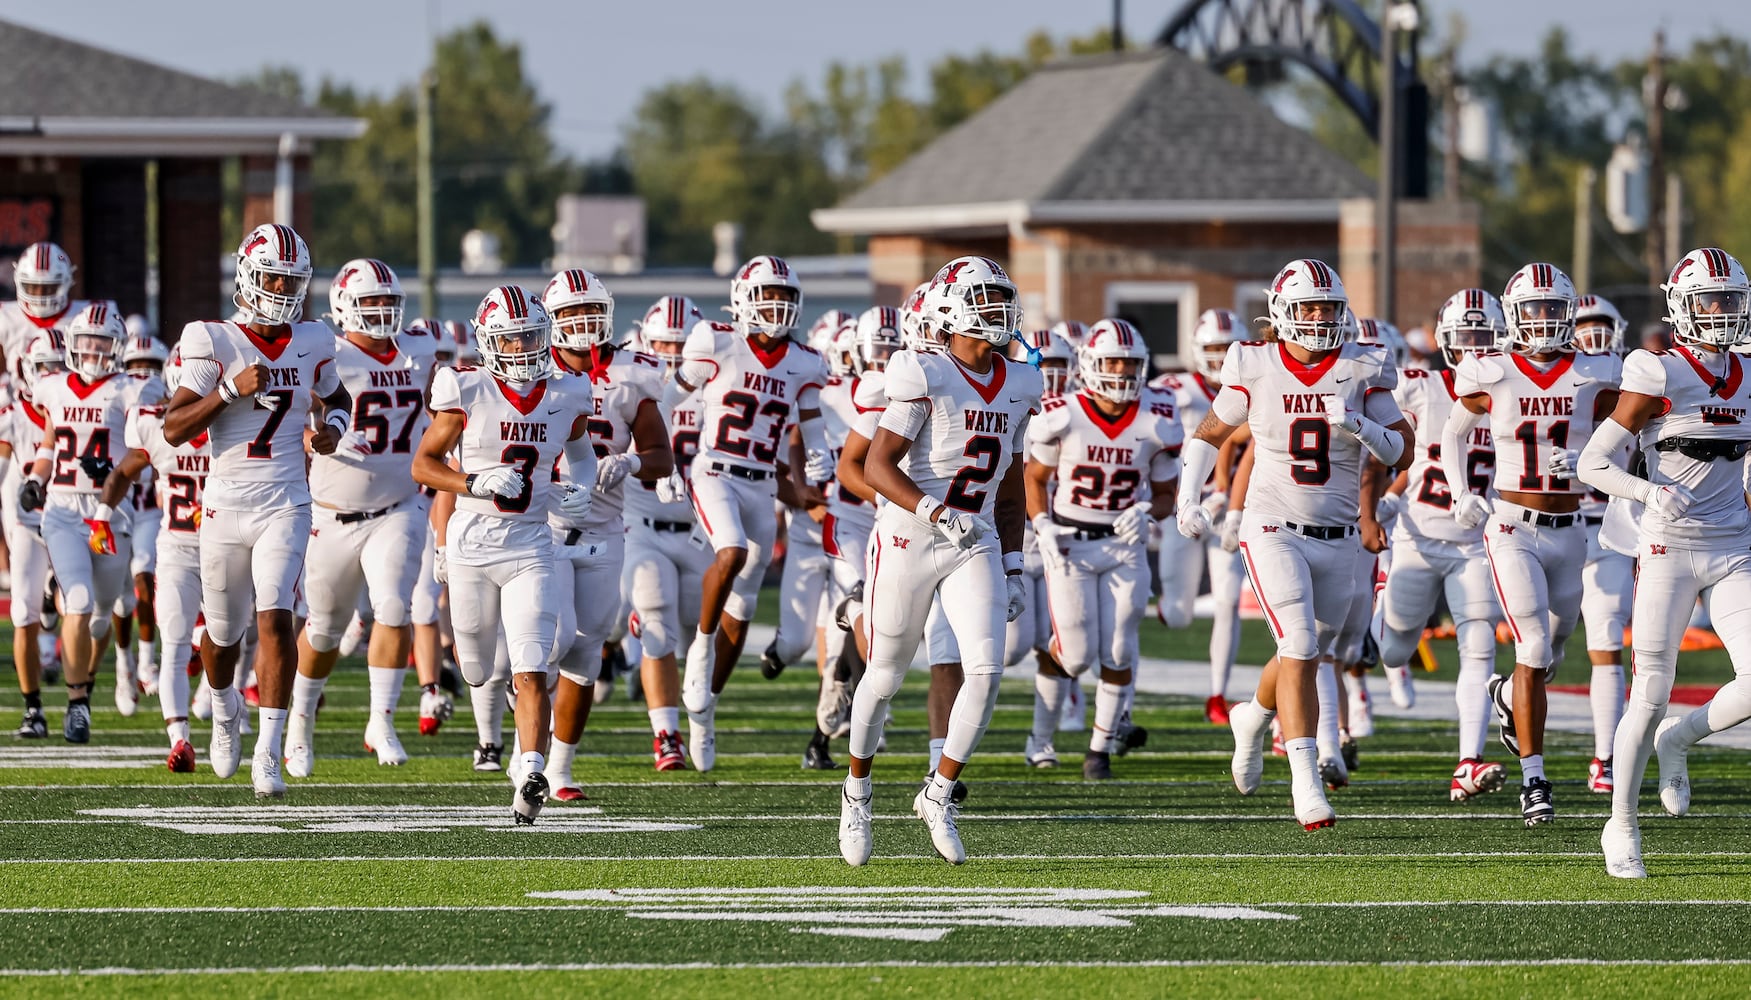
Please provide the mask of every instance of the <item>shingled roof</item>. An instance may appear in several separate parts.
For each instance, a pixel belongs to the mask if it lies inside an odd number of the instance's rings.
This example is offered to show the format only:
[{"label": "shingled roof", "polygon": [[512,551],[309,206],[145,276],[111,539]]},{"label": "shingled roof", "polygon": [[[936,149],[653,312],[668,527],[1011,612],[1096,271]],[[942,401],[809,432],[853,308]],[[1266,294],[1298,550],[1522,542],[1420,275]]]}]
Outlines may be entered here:
[{"label": "shingled roof", "polygon": [[14,152],[19,145],[68,145],[80,147],[125,144],[173,145],[194,140],[220,145],[246,145],[275,141],[287,131],[303,138],[351,138],[363,131],[364,123],[248,87],[232,86],[0,19],[0,117],[5,119],[0,148]]},{"label": "shingled roof", "polygon": [[955,127],[887,175],[832,208],[814,213],[815,225],[832,232],[872,232],[967,228],[1031,221],[1141,221],[1202,218],[1336,219],[1339,199],[1370,196],[1374,186],[1363,173],[1302,130],[1283,121],[1256,98],[1174,49],[1156,49],[1145,53],[1066,60],[1043,67],[973,117]]}]

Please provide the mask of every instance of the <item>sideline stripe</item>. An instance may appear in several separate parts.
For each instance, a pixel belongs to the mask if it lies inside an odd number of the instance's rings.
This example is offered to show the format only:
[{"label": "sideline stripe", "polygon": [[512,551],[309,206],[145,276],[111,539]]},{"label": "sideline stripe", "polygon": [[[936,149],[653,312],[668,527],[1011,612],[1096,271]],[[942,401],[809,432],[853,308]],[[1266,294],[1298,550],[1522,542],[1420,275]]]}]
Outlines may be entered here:
[{"label": "sideline stripe", "polygon": [[[588,781],[587,788],[648,789],[656,791],[712,790],[726,788],[833,788],[843,780],[826,777],[814,780],[726,781],[711,779],[690,782],[655,778],[647,781]],[[413,782],[330,782],[294,780],[289,790],[322,789],[494,789],[505,783],[500,773],[495,780],[486,773],[474,780]],[[190,784],[171,781],[159,783],[116,783],[0,785],[0,791],[50,791],[163,790],[185,792],[196,789],[227,789],[234,785],[207,783]],[[1231,779],[1176,780],[1116,779],[1101,782],[1102,788],[1127,787],[1147,788],[1232,787]],[[1086,789],[1089,783],[1080,779],[991,779],[977,782],[980,789],[1000,787],[1035,788],[1057,787]],[[1422,779],[1382,779],[1356,783],[1371,787],[1435,787],[1448,781],[1447,775]],[[876,787],[917,787],[910,779],[874,782]],[[1261,786],[1291,786],[1290,780],[1261,781]]]},{"label": "sideline stripe", "polygon": [[[1154,813],[1022,813],[960,814],[960,822],[1061,822],[1068,823],[1138,821],[1233,823],[1269,822],[1282,824],[1291,818],[1283,813],[1262,813],[1258,815]],[[839,819],[837,814],[812,813],[796,814],[651,814],[628,811],[601,817],[619,821],[658,821],[675,823],[798,822],[825,822]],[[1389,821],[1466,822],[1523,818],[1520,813],[1430,813],[1345,813],[1341,818],[1346,822]],[[31,819],[0,819],[0,826],[26,826],[112,824],[148,825],[167,822],[198,822],[192,817],[112,817],[80,816],[65,818]],[[1687,818],[1751,820],[1751,813],[1691,812]],[[911,813],[874,815],[875,822],[917,822]],[[1563,813],[1567,819],[1610,819],[1610,812]],[[262,817],[263,822],[299,822],[299,816]],[[1643,811],[1637,817],[1665,818],[1665,812]],[[398,833],[415,833],[431,831],[394,831]],[[208,821],[223,819],[222,813]],[[287,834],[306,831],[286,830]]]},{"label": "sideline stripe", "polygon": [[[0,859],[0,865],[66,865],[297,864],[347,862],[393,863],[508,862],[585,862],[608,863],[666,862],[839,861],[840,854],[674,855],[405,855],[401,856],[349,855],[254,857],[149,857],[115,858],[91,857],[51,859],[17,858]],[[975,861],[1046,861],[1099,862],[1118,860],[1266,860],[1289,861],[1318,860],[1366,861],[1380,859],[1601,859],[1599,852],[1504,851],[1494,852],[1465,851],[1459,852],[1364,853],[1352,852],[1294,854],[1272,853],[1022,854],[979,854]],[[1662,852],[1654,857],[1662,860],[1751,857],[1751,851],[1707,851],[1703,852]],[[885,860],[935,860],[935,854],[883,854]]]},{"label": "sideline stripe", "polygon": [[[22,907],[0,908],[0,915],[77,915],[240,914],[367,913],[431,913],[542,912],[625,913],[639,905],[554,903],[538,904],[322,905],[296,906],[136,906],[114,907]],[[1367,901],[1275,903],[1175,903],[1170,905],[1200,907],[1229,907],[1241,904],[1254,909],[1285,908],[1380,908],[1458,906],[1495,907],[1698,906],[1751,907],[1751,900],[1498,900],[1426,901]],[[796,907],[787,905],[749,905],[738,905],[734,912],[787,911]]]}]

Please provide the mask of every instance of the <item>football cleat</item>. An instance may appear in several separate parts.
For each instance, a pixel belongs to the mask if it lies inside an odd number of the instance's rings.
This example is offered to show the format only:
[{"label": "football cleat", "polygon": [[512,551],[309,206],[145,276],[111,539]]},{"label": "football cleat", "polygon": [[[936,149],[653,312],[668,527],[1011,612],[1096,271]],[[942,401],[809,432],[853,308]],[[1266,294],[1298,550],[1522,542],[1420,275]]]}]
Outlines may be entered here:
[{"label": "football cleat", "polygon": [[159,680],[157,665],[148,659],[141,663],[138,677],[140,694],[142,698],[154,698],[158,696]]},{"label": "football cleat", "polygon": [[939,856],[951,864],[958,865],[965,862],[966,854],[958,833],[957,820],[959,806],[953,799],[952,792],[946,800],[937,799],[930,794],[934,782],[919,791],[914,803],[914,812],[922,817],[930,834],[933,848]]},{"label": "football cleat", "polygon": [[196,756],[193,746],[186,740],[178,740],[167,757],[166,765],[168,770],[174,773],[193,773],[196,768]]},{"label": "football cleat", "polygon": [[1349,773],[1341,756],[1336,758],[1324,758],[1319,760],[1317,766],[1320,777],[1328,788],[1335,790],[1347,787],[1348,783]]},{"label": "football cleat", "polygon": [[689,730],[687,743],[694,768],[702,772],[710,771],[715,766],[715,703],[702,712],[687,711]]},{"label": "football cleat", "polygon": [[211,719],[212,715],[212,707],[213,689],[203,674],[193,695],[191,706],[191,714],[197,719],[204,721]]},{"label": "football cleat", "polygon": [[1221,695],[1212,695],[1205,702],[1205,719],[1213,725],[1224,726],[1228,725],[1230,720],[1229,707],[1225,697]]},{"label": "football cleat", "polygon": [[1476,796],[1501,790],[1506,781],[1506,770],[1500,763],[1486,762],[1479,759],[1467,759],[1460,761],[1453,774],[1450,789],[1450,802],[1464,802]]},{"label": "football cleat", "polygon": [[1096,781],[1111,780],[1113,776],[1111,765],[1111,754],[1104,752],[1091,751],[1085,752],[1082,770],[1084,780]]},{"label": "football cleat", "polygon": [[533,825],[542,809],[549,795],[549,782],[542,772],[535,772],[527,775],[514,795],[512,816],[514,825]]},{"label": "football cleat", "polygon": [[64,720],[63,735],[66,742],[76,744],[89,744],[91,729],[91,711],[88,703],[69,704]]},{"label": "football cleat", "polygon": [[1359,742],[1349,731],[1340,731],[1340,756],[1347,771],[1352,773],[1358,769],[1359,763]]},{"label": "football cleat", "polygon": [[1325,796],[1323,788],[1316,782],[1311,783],[1291,782],[1293,808],[1297,821],[1309,832],[1335,826],[1335,814]]},{"label": "football cleat", "polygon": [[863,613],[863,580],[856,583],[842,600],[834,607],[834,624],[843,631],[852,632],[856,618]]},{"label": "football cleat", "polygon": [[1500,739],[1504,747],[1516,757],[1520,756],[1519,744],[1512,707],[1505,694],[1508,678],[1493,674],[1487,683],[1487,690],[1500,725]]},{"label": "football cleat", "polygon": [[822,734],[816,734],[810,741],[805,750],[801,767],[806,770],[823,770],[830,771],[839,769],[839,765],[830,755],[829,738]]},{"label": "football cleat", "polygon": [[1230,711],[1230,726],[1236,743],[1231,765],[1231,773],[1237,790],[1244,795],[1252,795],[1259,786],[1262,773],[1263,742],[1275,714],[1268,716],[1253,701],[1246,701],[1233,706]]},{"label": "football cleat", "polygon": [[1025,745],[1024,752],[1026,763],[1035,768],[1055,768],[1059,762],[1055,749],[1050,741],[1041,741],[1030,734]]},{"label": "football cleat", "polygon": [[1554,806],[1552,786],[1545,778],[1534,778],[1524,784],[1521,790],[1520,798],[1525,825],[1529,827],[1552,822],[1554,818]]},{"label": "football cleat", "polygon": [[[923,791],[929,787],[935,776],[936,771],[931,771],[925,776],[919,794],[914,798],[913,807],[914,815],[921,819],[925,818],[921,810],[921,798]],[[951,791],[951,800],[958,805],[963,804],[968,795],[968,786],[957,778]]]},{"label": "football cleat", "polygon": [[252,760],[252,785],[257,799],[282,798],[286,795],[286,786],[282,776],[278,756],[272,753],[257,753]]},{"label": "football cleat", "polygon": [[849,717],[852,694],[849,683],[825,674],[820,681],[816,711],[817,727],[824,733],[836,735],[841,725],[849,726]]},{"label": "football cleat", "polygon": [[548,781],[552,790],[551,797],[562,802],[580,801],[587,800],[587,795],[572,775],[568,773],[556,773]]},{"label": "football cleat", "polygon": [[33,707],[25,710],[21,723],[15,733],[16,737],[26,739],[45,739],[48,734],[48,729],[45,715],[40,708]]},{"label": "football cleat", "polygon": [[301,779],[310,777],[313,772],[314,758],[313,733],[314,716],[293,712],[288,712],[285,739],[285,772],[288,776]]},{"label": "football cleat", "polygon": [[1683,744],[1673,735],[1684,717],[1676,716],[1661,722],[1656,731],[1655,742],[1660,778],[1660,796],[1663,809],[1672,816],[1683,816],[1688,812],[1690,801],[1690,787],[1688,782],[1687,763],[1688,746]]},{"label": "football cleat", "polygon": [[1287,751],[1280,721],[1273,716],[1270,727],[1271,737],[1271,752],[1274,756],[1287,757]]},{"label": "football cleat", "polygon": [[683,669],[682,686],[682,706],[690,713],[705,712],[714,702],[711,690],[711,683],[714,671],[715,637],[697,632],[687,654]]},{"label": "football cleat", "polygon": [[846,785],[842,785],[842,805],[839,838],[842,857],[851,866],[861,866],[867,863],[873,851],[871,796],[855,797],[851,794],[848,777]]},{"label": "football cleat", "polygon": [[451,696],[441,690],[428,690],[422,692],[420,699],[419,718],[419,733],[423,736],[435,735],[444,723],[454,715],[454,702]]},{"label": "football cleat", "polygon": [[1072,683],[1069,695],[1064,701],[1061,711],[1059,730],[1066,732],[1081,732],[1087,730],[1087,721],[1086,716],[1087,702],[1080,683]]},{"label": "football cleat", "polygon": [[480,744],[474,749],[473,758],[473,769],[478,772],[498,772],[503,770],[502,761],[502,744]]},{"label": "football cleat", "polygon": [[1647,873],[1641,856],[1639,830],[1629,823],[1621,822],[1614,817],[1606,823],[1601,835],[1601,847],[1604,855],[1606,871],[1611,877],[1627,879],[1647,879]]},{"label": "football cleat", "polygon": [[776,638],[762,653],[760,659],[762,676],[770,681],[780,676],[786,667],[785,662],[779,658]]},{"label": "football cleat", "polygon": [[676,732],[665,732],[656,735],[653,739],[653,755],[654,769],[660,772],[684,770],[686,766],[686,750]]},{"label": "football cleat", "polygon": [[1365,685],[1365,676],[1350,676],[1348,687],[1348,727],[1350,735],[1358,739],[1371,737],[1374,732],[1373,709],[1371,697]]},{"label": "football cleat", "polygon": [[389,718],[380,714],[374,714],[365,731],[364,738],[364,749],[368,752],[375,752],[379,766],[400,766],[406,764],[409,758],[398,737]]},{"label": "football cleat", "polygon": [[352,657],[366,641],[368,637],[368,627],[360,616],[356,612],[351,618],[341,638],[338,648],[341,657]]},{"label": "football cleat", "polygon": [[1124,757],[1132,750],[1147,745],[1148,731],[1143,727],[1134,724],[1127,713],[1117,720],[1113,737],[1113,755]]},{"label": "football cleat", "polygon": [[1613,781],[1612,762],[1610,758],[1604,759],[1594,758],[1589,765],[1589,774],[1587,786],[1590,792],[1609,795],[1613,792]]},{"label": "football cleat", "polygon": [[236,705],[228,720],[224,721],[214,717],[209,748],[209,762],[216,777],[227,779],[235,774],[241,763],[242,724],[245,710],[235,689],[229,687],[223,691],[214,691],[213,698],[225,698]]},{"label": "football cleat", "polygon": [[125,717],[131,717],[137,712],[139,705],[139,689],[133,671],[124,669],[118,664],[115,681],[115,702],[118,712]]},{"label": "football cleat", "polygon": [[260,698],[259,685],[251,683],[244,688],[243,693],[244,700],[246,705],[251,708],[256,708],[260,707]]},{"label": "football cleat", "polygon": [[1384,669],[1389,686],[1389,694],[1394,705],[1401,709],[1408,709],[1415,706],[1415,691],[1411,673],[1411,668],[1408,666],[1388,667]]}]

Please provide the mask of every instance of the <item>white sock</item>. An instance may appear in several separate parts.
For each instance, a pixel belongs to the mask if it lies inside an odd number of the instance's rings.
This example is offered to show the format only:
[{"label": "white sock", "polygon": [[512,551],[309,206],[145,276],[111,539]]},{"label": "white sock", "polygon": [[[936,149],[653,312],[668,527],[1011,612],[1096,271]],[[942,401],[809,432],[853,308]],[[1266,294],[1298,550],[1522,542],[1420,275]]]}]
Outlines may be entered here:
[{"label": "white sock", "polygon": [[1615,732],[1623,712],[1625,687],[1623,667],[1617,664],[1593,665],[1591,672],[1589,696],[1594,726],[1594,757],[1603,760],[1612,760]]},{"label": "white sock", "polygon": [[407,672],[405,668],[388,668],[372,666],[368,668],[370,696],[370,709],[373,717],[382,716],[392,719]]},{"label": "white sock", "polygon": [[167,723],[167,734],[170,745],[173,749],[179,741],[185,742],[190,741],[190,724],[185,718],[180,721],[176,721]]},{"label": "white sock", "polygon": [[316,713],[318,704],[326,683],[326,678],[311,678],[300,674],[294,674],[290,707],[291,713],[303,717],[313,717]]},{"label": "white sock", "polygon": [[505,681],[498,679],[490,679],[477,687],[470,687],[470,698],[477,729],[478,740],[483,745],[503,745],[502,722],[506,708],[505,695]]},{"label": "white sock", "polygon": [[929,741],[929,772],[935,772],[940,762],[946,742],[946,738],[934,738]]},{"label": "white sock", "polygon": [[556,738],[551,741],[547,764],[547,769],[556,775],[569,778],[578,747],[578,743],[565,743]]},{"label": "white sock", "polygon": [[845,792],[852,798],[866,800],[870,798],[872,791],[872,780],[871,776],[857,777],[848,775],[844,783]]},{"label": "white sock", "polygon": [[1461,660],[1455,693],[1459,722],[1458,731],[1459,755],[1461,760],[1482,760],[1488,736],[1491,711],[1487,686],[1493,665],[1487,661],[1469,662]]},{"label": "white sock", "polygon": [[654,735],[661,735],[665,733],[678,733],[679,708],[675,706],[653,708],[647,712]]},{"label": "white sock", "polygon": [[1093,726],[1091,730],[1089,748],[1092,752],[1101,753],[1110,752],[1123,700],[1123,686],[1102,680],[1097,683]]},{"label": "white sock", "polygon": [[135,674],[135,663],[133,651],[127,646],[118,643],[116,647],[116,671],[118,678],[132,678]]},{"label": "white sock", "polygon": [[139,663],[142,671],[151,671],[157,664],[155,644],[153,640],[141,639],[139,643]]},{"label": "white sock", "polygon": [[211,688],[211,703],[212,717],[215,723],[228,721],[236,716],[238,710],[244,707],[243,702],[235,686],[223,688]]},{"label": "white sock", "polygon": [[1316,786],[1321,786],[1321,779],[1318,772],[1318,745],[1315,737],[1300,737],[1284,741],[1294,783],[1311,783]]},{"label": "white sock", "polygon": [[1321,661],[1318,666],[1316,680],[1319,703],[1319,712],[1316,732],[1317,757],[1335,760],[1341,756],[1341,744],[1339,702],[1340,697],[1335,667],[1330,661]]},{"label": "white sock", "polygon": [[546,761],[544,755],[537,751],[530,750],[522,753],[520,757],[520,771],[525,779],[532,774],[544,772],[546,765]]},{"label": "white sock", "polygon": [[1542,754],[1534,754],[1520,758],[1520,763],[1523,776],[1523,785],[1529,784],[1533,779],[1545,779],[1544,759]]},{"label": "white sock", "polygon": [[255,748],[256,756],[271,755],[277,758],[281,755],[288,710],[283,708],[276,709],[263,706],[258,709],[259,730]]},{"label": "white sock", "polygon": [[1048,743],[1052,741],[1061,715],[1063,702],[1068,695],[1068,685],[1074,682],[1069,679],[1042,673],[1035,675],[1035,695],[1032,734],[1036,742]]},{"label": "white sock", "polygon": [[189,658],[188,653],[167,648],[165,652],[165,662],[160,673],[159,696],[163,716],[167,718],[187,718],[189,714],[190,680],[186,669]]},{"label": "white sock", "polygon": [[940,802],[946,802],[952,794],[953,787],[957,779],[947,777],[938,772],[931,778],[930,789],[930,796]]}]

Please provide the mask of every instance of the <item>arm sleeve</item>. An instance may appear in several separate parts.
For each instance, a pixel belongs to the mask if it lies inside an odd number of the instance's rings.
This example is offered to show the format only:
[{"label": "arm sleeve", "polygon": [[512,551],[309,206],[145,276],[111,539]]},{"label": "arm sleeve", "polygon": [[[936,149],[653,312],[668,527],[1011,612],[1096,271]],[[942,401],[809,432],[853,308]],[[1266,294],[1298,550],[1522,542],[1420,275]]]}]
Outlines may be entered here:
[{"label": "arm sleeve", "polygon": [[1609,418],[1598,425],[1582,452],[1576,467],[1577,476],[1583,483],[1613,496],[1644,502],[1653,489],[1652,483],[1627,471],[1618,460],[1636,440],[1636,435],[1614,419]]},{"label": "arm sleeve", "polygon": [[1177,510],[1198,502],[1203,488],[1218,460],[1219,452],[1215,446],[1201,439],[1194,438],[1186,444],[1182,452],[1182,468]]},{"label": "arm sleeve", "polygon": [[597,459],[593,443],[589,434],[585,434],[575,439],[569,440],[564,444],[564,456],[569,468],[572,482],[593,487],[597,474]]},{"label": "arm sleeve", "polygon": [[1476,427],[1487,419],[1487,414],[1474,413],[1462,405],[1454,405],[1441,432],[1442,468],[1454,498],[1471,492],[1465,468],[1466,442]]}]

